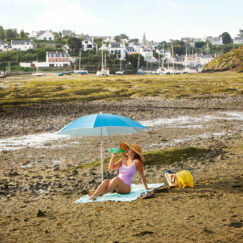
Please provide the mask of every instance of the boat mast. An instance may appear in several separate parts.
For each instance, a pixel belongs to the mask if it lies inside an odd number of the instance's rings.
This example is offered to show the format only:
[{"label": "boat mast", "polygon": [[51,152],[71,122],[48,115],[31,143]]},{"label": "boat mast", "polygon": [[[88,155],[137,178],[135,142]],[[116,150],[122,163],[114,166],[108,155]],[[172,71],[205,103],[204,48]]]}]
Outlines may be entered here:
[{"label": "boat mast", "polygon": [[162,67],[164,71],[164,42],[163,45],[163,52],[162,63]]},{"label": "boat mast", "polygon": [[104,68],[103,63],[103,49],[102,47],[102,52],[101,65],[101,70],[102,72]]},{"label": "boat mast", "polygon": [[173,46],[173,42],[171,42],[171,48],[172,52],[173,66],[173,71],[175,66],[174,59],[174,55]]},{"label": "boat mast", "polygon": [[106,54],[105,52],[104,61],[104,68],[106,71]]},{"label": "boat mast", "polygon": [[186,50],[185,63],[186,69],[187,67],[187,58],[188,60],[187,55],[187,44],[186,46]]},{"label": "boat mast", "polygon": [[79,57],[79,71],[81,68],[81,50],[80,48]]},{"label": "boat mast", "polygon": [[140,54],[138,54],[138,59],[137,68],[137,72],[139,70],[140,60]]}]

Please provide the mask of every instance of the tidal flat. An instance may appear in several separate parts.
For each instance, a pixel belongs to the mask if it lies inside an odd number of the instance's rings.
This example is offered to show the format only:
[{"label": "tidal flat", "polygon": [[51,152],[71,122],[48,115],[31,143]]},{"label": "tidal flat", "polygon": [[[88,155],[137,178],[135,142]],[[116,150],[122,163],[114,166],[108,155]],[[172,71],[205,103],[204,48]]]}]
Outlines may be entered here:
[{"label": "tidal flat", "polygon": [[[184,242],[240,242],[243,238],[242,228],[243,176],[243,74],[226,72],[225,73],[161,76],[140,76],[134,75],[118,77],[114,76],[98,78],[92,75],[86,76],[73,75],[66,77],[57,77],[53,73],[41,78],[26,76],[9,77],[0,81],[0,122],[0,227],[0,242]],[[62,137],[58,138],[55,133],[64,126],[81,116],[101,112],[127,116],[147,126],[149,130],[136,134],[104,137],[105,178],[111,178],[117,174],[106,171],[110,155],[107,148],[119,146],[120,142],[137,143],[142,147],[145,158],[144,169],[148,184],[165,182],[164,173],[167,168],[176,171],[187,169],[192,173],[195,183],[195,188],[175,189],[167,190],[166,186],[154,192],[153,198],[128,202],[108,202],[81,204],[73,204],[74,201],[96,187],[100,182],[100,142],[98,137],[82,137],[78,138]],[[137,174],[132,183],[142,183]]]}]

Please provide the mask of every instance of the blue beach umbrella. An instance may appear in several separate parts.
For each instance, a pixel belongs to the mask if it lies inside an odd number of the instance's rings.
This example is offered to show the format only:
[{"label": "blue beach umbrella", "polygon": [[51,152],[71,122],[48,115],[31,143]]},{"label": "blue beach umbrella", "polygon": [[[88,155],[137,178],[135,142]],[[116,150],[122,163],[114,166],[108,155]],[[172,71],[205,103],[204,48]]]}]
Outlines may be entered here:
[{"label": "blue beach umbrella", "polygon": [[57,134],[63,134],[73,136],[100,136],[101,144],[101,178],[103,182],[103,142],[102,137],[104,136],[126,134],[132,134],[137,133],[147,128],[139,123],[129,118],[123,116],[108,114],[98,113],[100,114],[93,114],[81,117],[74,121],[69,124],[60,130]]}]

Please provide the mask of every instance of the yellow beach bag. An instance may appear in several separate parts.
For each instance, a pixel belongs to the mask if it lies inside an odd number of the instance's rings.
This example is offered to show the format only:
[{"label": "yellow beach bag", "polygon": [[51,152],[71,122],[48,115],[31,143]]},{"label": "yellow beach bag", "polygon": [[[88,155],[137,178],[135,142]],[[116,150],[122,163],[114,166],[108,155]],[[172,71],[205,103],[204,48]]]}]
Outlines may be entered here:
[{"label": "yellow beach bag", "polygon": [[193,178],[191,174],[188,170],[182,170],[184,171],[180,171],[176,173],[176,175],[178,182],[178,187],[181,188],[190,187],[194,187]]}]

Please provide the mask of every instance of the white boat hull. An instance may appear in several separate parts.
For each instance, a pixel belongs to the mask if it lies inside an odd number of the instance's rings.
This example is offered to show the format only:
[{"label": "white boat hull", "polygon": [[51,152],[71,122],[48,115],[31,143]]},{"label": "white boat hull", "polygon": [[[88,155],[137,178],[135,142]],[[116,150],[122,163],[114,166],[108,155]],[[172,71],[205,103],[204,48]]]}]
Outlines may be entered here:
[{"label": "white boat hull", "polygon": [[96,76],[109,76],[110,75],[110,71],[108,70],[103,70],[101,71],[97,71]]},{"label": "white boat hull", "polygon": [[45,76],[45,74],[43,73],[34,73],[31,75],[36,76]]},{"label": "white boat hull", "polygon": [[124,71],[117,71],[116,74],[119,75],[123,75],[124,73]]}]

